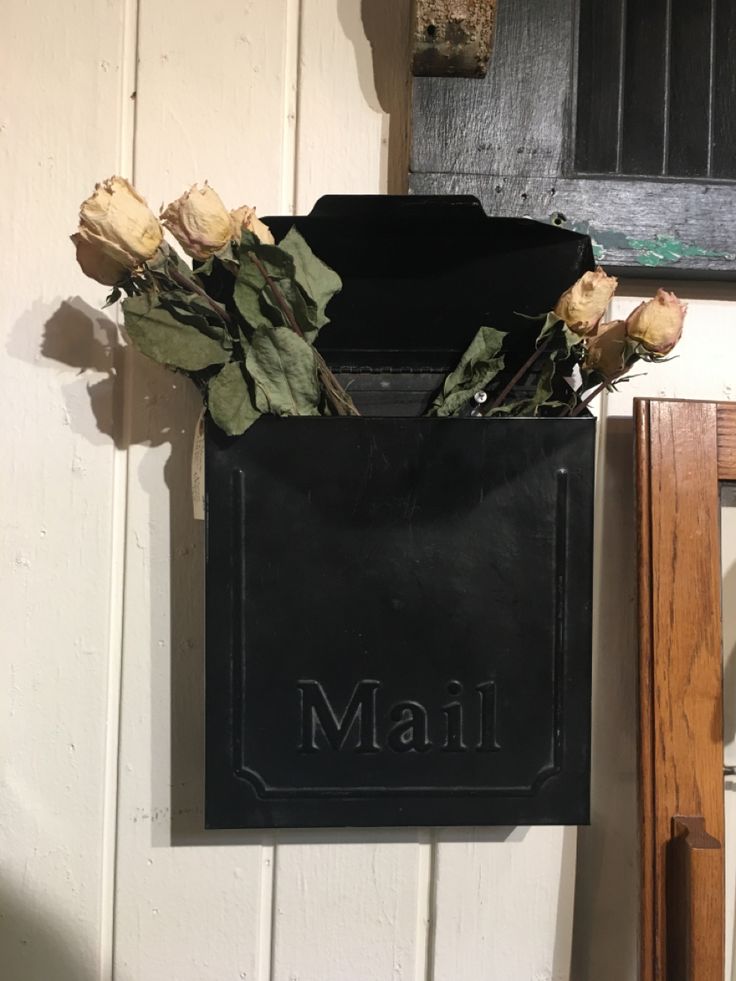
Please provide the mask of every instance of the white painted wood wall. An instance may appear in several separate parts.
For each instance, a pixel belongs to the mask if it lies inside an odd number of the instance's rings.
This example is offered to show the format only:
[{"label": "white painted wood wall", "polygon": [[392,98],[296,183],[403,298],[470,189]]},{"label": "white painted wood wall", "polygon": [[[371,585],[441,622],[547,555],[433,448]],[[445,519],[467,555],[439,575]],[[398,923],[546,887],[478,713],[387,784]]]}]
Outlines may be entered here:
[{"label": "white painted wood wall", "polygon": [[188,385],[126,351],[118,341],[114,312],[98,310],[106,292],[80,275],[67,235],[75,228],[78,203],[96,181],[115,172],[130,176],[154,207],[175,197],[192,181],[208,178],[229,204],[255,203],[262,214],[308,211],[321,193],[402,191],[408,125],[407,0],[85,0],[25,0],[4,7],[0,100],[0,160],[3,263],[1,300],[3,423],[0,428],[2,673],[0,693],[0,974],[4,981],[563,981],[634,981],[636,938],[634,591],[630,405],[633,393],[732,399],[736,348],[736,295],[697,287],[680,359],[635,382],[600,407],[593,825],[588,829],[535,828],[209,834],[202,831],[202,527],[191,519],[187,471],[197,400]]}]

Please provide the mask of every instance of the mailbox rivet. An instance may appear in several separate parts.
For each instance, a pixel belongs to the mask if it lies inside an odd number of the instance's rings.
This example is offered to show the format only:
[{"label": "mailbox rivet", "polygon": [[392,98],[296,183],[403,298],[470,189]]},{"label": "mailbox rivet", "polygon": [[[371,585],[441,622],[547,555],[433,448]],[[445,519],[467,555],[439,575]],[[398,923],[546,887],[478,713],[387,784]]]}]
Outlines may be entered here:
[{"label": "mailbox rivet", "polygon": [[486,392],[481,390],[474,394],[473,399],[475,403],[475,407],[471,410],[470,415],[473,417],[480,417],[481,413],[478,408],[487,401],[488,396]]}]

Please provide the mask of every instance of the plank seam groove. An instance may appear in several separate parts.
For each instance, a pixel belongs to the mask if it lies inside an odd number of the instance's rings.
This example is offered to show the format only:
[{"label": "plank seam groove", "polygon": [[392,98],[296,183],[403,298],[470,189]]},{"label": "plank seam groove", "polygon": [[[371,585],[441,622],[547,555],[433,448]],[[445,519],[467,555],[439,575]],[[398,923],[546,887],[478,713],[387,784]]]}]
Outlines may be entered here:
[{"label": "plank seam groove", "polygon": [[[122,668],[125,633],[124,616],[125,612],[129,485],[129,448],[131,428],[132,382],[130,352],[122,348],[122,412],[118,427],[113,416],[113,460],[111,518],[111,560],[108,611],[108,628],[106,724],[101,851],[99,981],[113,981],[115,973],[115,950],[116,888],[118,849],[118,821]],[[136,115],[136,100],[129,97],[137,88],[140,11],[140,0],[124,0],[121,45],[121,74],[119,94],[120,125],[117,152],[119,172],[134,178]],[[118,307],[115,320],[119,330],[120,311]]]},{"label": "plank seam groove", "polygon": [[300,189],[300,149],[302,134],[302,103],[303,87],[302,83],[303,73],[303,42],[304,34],[305,0],[299,0],[296,88],[294,138],[294,158],[293,193],[293,210],[295,214],[302,208],[299,199]]},{"label": "plank seam groove", "polygon": [[287,0],[285,10],[284,94],[282,152],[281,207],[284,214],[295,214],[296,202],[298,174],[299,104],[300,99],[302,31],[302,0]]},{"label": "plank seam groove", "polygon": [[257,957],[257,981],[274,981],[274,965],[276,900],[275,877],[276,851],[275,835],[269,844],[260,845],[261,855],[259,917],[259,939]]},{"label": "plank seam groove", "polygon": [[437,913],[438,833],[436,829],[431,829],[428,834],[428,840],[425,846],[427,854],[427,874],[426,891],[427,895],[425,924],[425,959],[426,981],[434,981],[435,973]]}]

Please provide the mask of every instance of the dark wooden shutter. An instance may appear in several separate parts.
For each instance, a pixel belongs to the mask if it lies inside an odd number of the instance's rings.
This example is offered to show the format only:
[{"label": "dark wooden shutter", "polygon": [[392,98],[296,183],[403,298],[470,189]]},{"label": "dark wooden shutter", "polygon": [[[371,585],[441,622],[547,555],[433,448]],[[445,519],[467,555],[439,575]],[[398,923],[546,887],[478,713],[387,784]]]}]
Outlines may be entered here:
[{"label": "dark wooden shutter", "polygon": [[527,215],[591,234],[602,263],[628,273],[731,277],[736,270],[736,75],[731,54],[736,43],[736,0],[503,0],[499,0],[495,43],[486,79],[416,78],[414,85],[413,142],[410,188],[414,193],[468,193],[478,195],[489,214]]}]

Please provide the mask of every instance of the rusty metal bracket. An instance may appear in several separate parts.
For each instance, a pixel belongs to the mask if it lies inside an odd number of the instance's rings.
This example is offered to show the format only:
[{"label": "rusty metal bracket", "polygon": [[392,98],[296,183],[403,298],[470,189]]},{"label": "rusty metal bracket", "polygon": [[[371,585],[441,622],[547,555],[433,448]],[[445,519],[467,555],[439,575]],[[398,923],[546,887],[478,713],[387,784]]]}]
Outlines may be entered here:
[{"label": "rusty metal bracket", "polygon": [[493,38],[497,0],[415,0],[412,73],[417,76],[482,78],[486,76]]}]

